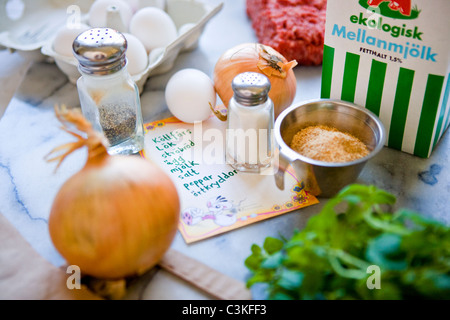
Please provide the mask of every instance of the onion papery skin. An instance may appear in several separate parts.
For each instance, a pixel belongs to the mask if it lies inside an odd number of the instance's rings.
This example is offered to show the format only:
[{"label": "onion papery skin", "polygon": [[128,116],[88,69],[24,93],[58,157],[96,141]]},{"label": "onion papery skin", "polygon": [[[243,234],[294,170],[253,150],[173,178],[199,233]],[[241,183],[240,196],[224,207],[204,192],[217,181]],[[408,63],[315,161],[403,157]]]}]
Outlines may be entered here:
[{"label": "onion papery skin", "polygon": [[142,158],[116,155],[104,157],[95,161],[88,161],[85,167],[66,181],[60,189],[54,200],[49,219],[49,230],[52,241],[56,248],[69,264],[79,266],[82,274],[104,279],[118,279],[141,274],[156,265],[170,246],[176,233],[179,219],[180,203],[176,188],[170,178],[157,166]]},{"label": "onion papery skin", "polygon": [[[229,102],[233,95],[233,91],[231,85],[233,79],[239,74],[245,72],[256,72],[267,75],[258,67],[258,62],[260,61],[259,46],[263,46],[269,53],[279,56],[287,64],[287,60],[279,53],[271,47],[256,43],[245,43],[236,46],[224,52],[218,60],[214,68],[213,79],[216,92],[226,107],[228,107]],[[292,104],[296,94],[297,84],[295,75],[293,70],[289,68],[285,78],[274,75],[268,76],[271,83],[271,88],[269,95],[274,104],[274,112],[276,117],[285,109]]]}]

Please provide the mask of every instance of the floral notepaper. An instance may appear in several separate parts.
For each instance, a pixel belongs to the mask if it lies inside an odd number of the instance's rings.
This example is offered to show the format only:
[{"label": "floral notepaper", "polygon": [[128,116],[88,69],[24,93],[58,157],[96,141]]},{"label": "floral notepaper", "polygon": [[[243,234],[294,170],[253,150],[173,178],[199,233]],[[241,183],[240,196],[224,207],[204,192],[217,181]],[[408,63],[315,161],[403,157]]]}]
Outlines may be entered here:
[{"label": "floral notepaper", "polygon": [[225,162],[225,137],[226,123],[219,120],[215,117],[211,117],[206,121],[194,124],[184,123],[175,118],[170,118],[145,124],[145,147],[140,156],[155,162],[171,177],[177,188],[181,204],[179,230],[187,243],[191,243],[263,220],[318,203],[317,199],[302,188],[302,183],[296,180],[292,170],[288,170],[285,179],[285,190],[278,190],[273,175],[270,171],[260,174],[238,172]]}]

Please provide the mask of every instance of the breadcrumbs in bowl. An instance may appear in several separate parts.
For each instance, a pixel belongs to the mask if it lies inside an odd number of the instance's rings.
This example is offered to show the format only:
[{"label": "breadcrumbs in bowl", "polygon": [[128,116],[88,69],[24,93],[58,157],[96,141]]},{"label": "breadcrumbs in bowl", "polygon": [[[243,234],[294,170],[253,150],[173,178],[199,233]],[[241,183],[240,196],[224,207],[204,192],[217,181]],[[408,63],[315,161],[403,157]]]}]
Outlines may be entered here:
[{"label": "breadcrumbs in bowl", "polygon": [[289,167],[293,168],[297,179],[302,182],[305,190],[316,196],[325,197],[331,197],[338,193],[344,187],[355,182],[366,163],[380,152],[384,145],[386,138],[385,129],[379,118],[369,110],[356,104],[340,100],[326,99],[316,99],[293,105],[284,110],[276,119],[274,127],[274,132],[279,151],[277,172],[275,174],[275,182],[279,189],[284,189],[284,176]]},{"label": "breadcrumbs in bowl", "polygon": [[327,162],[347,162],[356,160],[364,157],[368,155],[369,151],[366,145],[360,140],[354,136],[348,133],[340,131],[335,128],[323,125],[316,125],[314,126],[309,126],[298,131],[294,136],[290,145],[293,150],[304,156],[315,160]]}]

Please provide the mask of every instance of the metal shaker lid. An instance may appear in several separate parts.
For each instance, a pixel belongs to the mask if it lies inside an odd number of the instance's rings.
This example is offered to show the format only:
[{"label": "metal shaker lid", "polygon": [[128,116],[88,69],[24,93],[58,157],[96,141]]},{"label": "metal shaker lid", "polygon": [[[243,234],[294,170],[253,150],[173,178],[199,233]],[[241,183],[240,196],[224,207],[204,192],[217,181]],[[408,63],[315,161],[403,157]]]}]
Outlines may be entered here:
[{"label": "metal shaker lid", "polygon": [[233,79],[232,84],[232,88],[234,92],[234,97],[237,102],[243,105],[248,106],[255,106],[263,103],[267,101],[269,92],[271,88],[271,83],[267,76],[259,73],[253,72],[245,72],[238,75]]},{"label": "metal shaker lid", "polygon": [[75,56],[79,62],[79,70],[88,74],[96,74],[101,75],[110,74],[116,72],[126,65],[126,59],[127,41],[123,34],[111,28],[94,28],[84,32],[77,36],[73,43],[73,51]]}]

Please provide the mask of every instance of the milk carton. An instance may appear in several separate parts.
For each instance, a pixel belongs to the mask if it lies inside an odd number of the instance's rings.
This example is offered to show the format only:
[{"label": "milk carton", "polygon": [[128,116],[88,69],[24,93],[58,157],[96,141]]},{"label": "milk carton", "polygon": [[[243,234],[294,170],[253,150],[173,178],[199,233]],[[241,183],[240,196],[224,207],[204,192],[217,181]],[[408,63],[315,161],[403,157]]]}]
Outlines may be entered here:
[{"label": "milk carton", "polygon": [[321,98],[336,98],[356,103],[367,108],[379,116],[385,127],[388,135],[386,146],[425,158],[429,156],[449,125],[450,119],[450,107],[449,103],[450,85],[449,77],[450,67],[450,0],[328,0],[327,7]]}]

